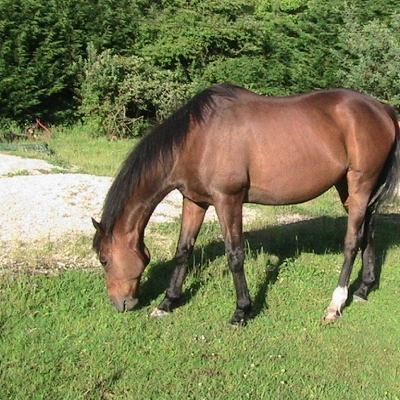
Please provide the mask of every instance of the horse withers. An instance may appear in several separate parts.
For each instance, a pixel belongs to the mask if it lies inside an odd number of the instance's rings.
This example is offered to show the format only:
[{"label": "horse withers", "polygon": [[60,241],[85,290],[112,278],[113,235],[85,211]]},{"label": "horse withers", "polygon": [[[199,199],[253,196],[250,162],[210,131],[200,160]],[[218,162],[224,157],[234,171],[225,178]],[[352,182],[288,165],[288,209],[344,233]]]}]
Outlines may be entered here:
[{"label": "horse withers", "polygon": [[264,97],[237,86],[224,84],[210,87],[197,95],[165,121],[153,129],[138,145],[127,158],[106,197],[100,222],[93,221],[96,228],[94,247],[105,269],[109,295],[120,312],[131,310],[137,304],[140,279],[150,260],[150,254],[144,242],[144,231],[150,217],[158,203],[173,189],[178,189],[183,195],[181,230],[175,257],[176,266],[164,299],[153,313],[153,316],[164,316],[178,305],[196,239],[209,205],[214,205],[222,229],[229,266],[233,276],[237,300],[231,323],[238,324],[248,318],[251,308],[251,300],[244,272],[244,254],[242,224],[242,205],[247,202],[268,205],[286,205],[308,201],[320,195],[334,185],[349,216],[344,246],[344,262],[337,285],[323,319],[329,321],[338,319],[348,296],[349,279],[357,252],[361,250],[363,266],[362,283],[353,295],[366,299],[376,281],[374,245],[374,216],[380,206],[396,193],[400,170],[399,127],[394,109],[368,96],[352,90],[340,89],[321,91],[286,97]]}]

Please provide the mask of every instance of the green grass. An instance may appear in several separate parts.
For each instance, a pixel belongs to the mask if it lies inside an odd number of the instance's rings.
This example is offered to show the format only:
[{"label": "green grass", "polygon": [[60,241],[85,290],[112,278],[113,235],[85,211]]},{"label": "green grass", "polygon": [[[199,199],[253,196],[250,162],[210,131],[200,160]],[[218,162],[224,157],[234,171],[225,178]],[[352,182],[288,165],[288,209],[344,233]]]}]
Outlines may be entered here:
[{"label": "green grass", "polygon": [[71,129],[60,127],[52,129],[54,137],[51,139],[45,139],[49,146],[54,151],[54,155],[48,155],[32,151],[21,150],[8,153],[21,156],[44,159],[52,164],[77,172],[103,176],[114,176],[117,172],[122,162],[137,142],[137,139],[118,141],[111,141],[104,137],[92,138],[85,127],[79,125]]},{"label": "green grass", "polygon": [[74,131],[66,130],[56,131],[54,138],[50,143],[51,148],[55,151],[55,160],[68,165],[79,166],[79,171],[90,174],[105,176],[114,176],[118,170],[121,163],[134,146],[137,140],[116,141],[111,141],[103,137],[95,139],[83,134],[76,127]]},{"label": "green grass", "polygon": [[[319,217],[313,220],[282,226],[263,227],[260,221],[251,226],[246,236],[247,252],[247,276],[255,304],[255,317],[246,326],[234,331],[227,323],[234,309],[234,291],[231,277],[228,272],[218,225],[210,222],[203,227],[191,272],[185,285],[183,305],[168,318],[160,320],[149,319],[148,315],[162,298],[173,265],[170,261],[178,229],[178,223],[163,224],[148,230],[147,241],[154,258],[143,279],[140,308],[132,313],[118,314],[107,299],[102,270],[75,269],[53,274],[31,274],[28,269],[16,274],[2,274],[0,300],[2,305],[0,316],[1,338],[0,399],[240,399],[400,399],[400,323],[399,283],[400,279],[400,228],[398,219],[380,218],[378,225],[378,254],[384,261],[380,290],[373,292],[368,303],[352,303],[345,311],[343,319],[332,325],[322,324],[321,318],[335,286],[342,260],[341,244],[345,222],[343,218]],[[353,279],[357,278],[358,264]]]},{"label": "green grass", "polygon": [[[159,320],[149,319],[148,315],[162,299],[173,267],[172,258],[179,230],[179,221],[151,226],[146,232],[146,242],[152,254],[152,261],[142,280],[140,308],[130,313],[118,314],[107,298],[103,274],[90,249],[90,238],[67,238],[54,243],[36,243],[31,247],[18,246],[7,256],[10,261],[0,267],[0,399],[133,399],[137,400],[182,399],[288,399],[298,400],[305,399],[400,400],[400,304],[399,300],[400,264],[400,222],[397,203],[378,219],[376,233],[378,264],[382,266],[380,288],[371,294],[368,303],[352,303],[345,309],[343,319],[334,324],[323,324],[321,318],[335,288],[342,262],[342,244],[347,221],[333,190],[307,204],[286,207],[255,207],[262,215],[246,227],[247,278],[254,303],[254,318],[244,327],[234,330],[227,325],[235,307],[235,292],[227,265],[219,226],[215,223],[205,223],[200,234],[191,270],[184,287],[183,304],[170,317]],[[83,171],[111,175],[131,145],[85,139],[79,143],[79,134],[69,138],[62,133],[53,140],[60,162],[80,166]],[[282,225],[278,223],[280,216],[297,213],[311,219]],[[351,283],[357,281],[360,264],[357,260]],[[76,155],[81,143],[82,155]]]}]

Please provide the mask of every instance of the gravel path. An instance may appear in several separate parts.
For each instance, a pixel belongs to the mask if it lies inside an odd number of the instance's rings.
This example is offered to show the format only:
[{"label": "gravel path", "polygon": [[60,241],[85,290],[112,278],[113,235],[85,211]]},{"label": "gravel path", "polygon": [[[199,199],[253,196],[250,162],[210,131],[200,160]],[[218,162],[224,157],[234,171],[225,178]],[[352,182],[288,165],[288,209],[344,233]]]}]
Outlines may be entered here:
[{"label": "gravel path", "polygon": [[[0,241],[11,241],[28,242],[40,239],[46,239],[53,240],[67,233],[93,234],[94,229],[91,223],[91,216],[99,219],[104,199],[112,181],[110,177],[101,177],[82,174],[60,173],[51,173],[56,168],[45,161],[0,154]],[[172,192],[160,205],[152,217],[152,222],[159,222],[170,221],[180,214],[182,197],[179,192]]]},{"label": "gravel path", "polygon": [[[99,218],[104,199],[112,181],[110,177],[100,177],[83,174],[55,173],[56,167],[42,160],[28,159],[8,155],[0,154],[0,241],[5,242],[13,241],[28,242],[41,239],[54,240],[68,233],[79,233],[87,235],[92,235],[94,231],[91,222],[91,217]],[[170,221],[180,216],[182,197],[178,190],[170,193],[156,209],[151,218],[150,223]],[[206,215],[208,220],[216,218],[215,211],[211,208]],[[246,210],[245,219],[252,218],[256,213],[252,210]]]}]

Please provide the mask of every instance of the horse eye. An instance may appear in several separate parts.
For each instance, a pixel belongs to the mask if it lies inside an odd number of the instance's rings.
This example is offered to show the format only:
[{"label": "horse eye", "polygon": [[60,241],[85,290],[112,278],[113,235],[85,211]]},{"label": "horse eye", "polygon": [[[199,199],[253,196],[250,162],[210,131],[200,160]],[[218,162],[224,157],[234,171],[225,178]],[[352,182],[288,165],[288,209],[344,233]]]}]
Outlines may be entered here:
[{"label": "horse eye", "polygon": [[104,267],[108,266],[107,265],[107,261],[103,260],[100,260],[101,265]]}]

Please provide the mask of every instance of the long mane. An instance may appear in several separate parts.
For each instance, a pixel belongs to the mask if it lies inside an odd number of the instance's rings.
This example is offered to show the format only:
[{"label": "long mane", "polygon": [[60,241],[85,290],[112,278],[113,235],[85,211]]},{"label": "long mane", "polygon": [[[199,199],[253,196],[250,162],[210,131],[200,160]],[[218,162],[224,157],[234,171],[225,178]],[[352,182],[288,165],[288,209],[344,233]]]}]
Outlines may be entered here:
[{"label": "long mane", "polygon": [[[219,97],[230,99],[236,98],[239,87],[228,84],[224,84],[211,87],[199,93],[162,123],[156,127],[149,133],[143,139],[127,157],[109,190],[104,203],[101,221],[104,236],[112,235],[116,221],[120,218],[131,195],[139,184],[143,175],[153,170],[162,162],[162,167],[166,172],[172,168],[175,151],[180,149],[184,143],[192,123],[206,123],[217,107],[215,99]],[[101,237],[96,233],[93,243],[94,249],[98,251]]]}]

